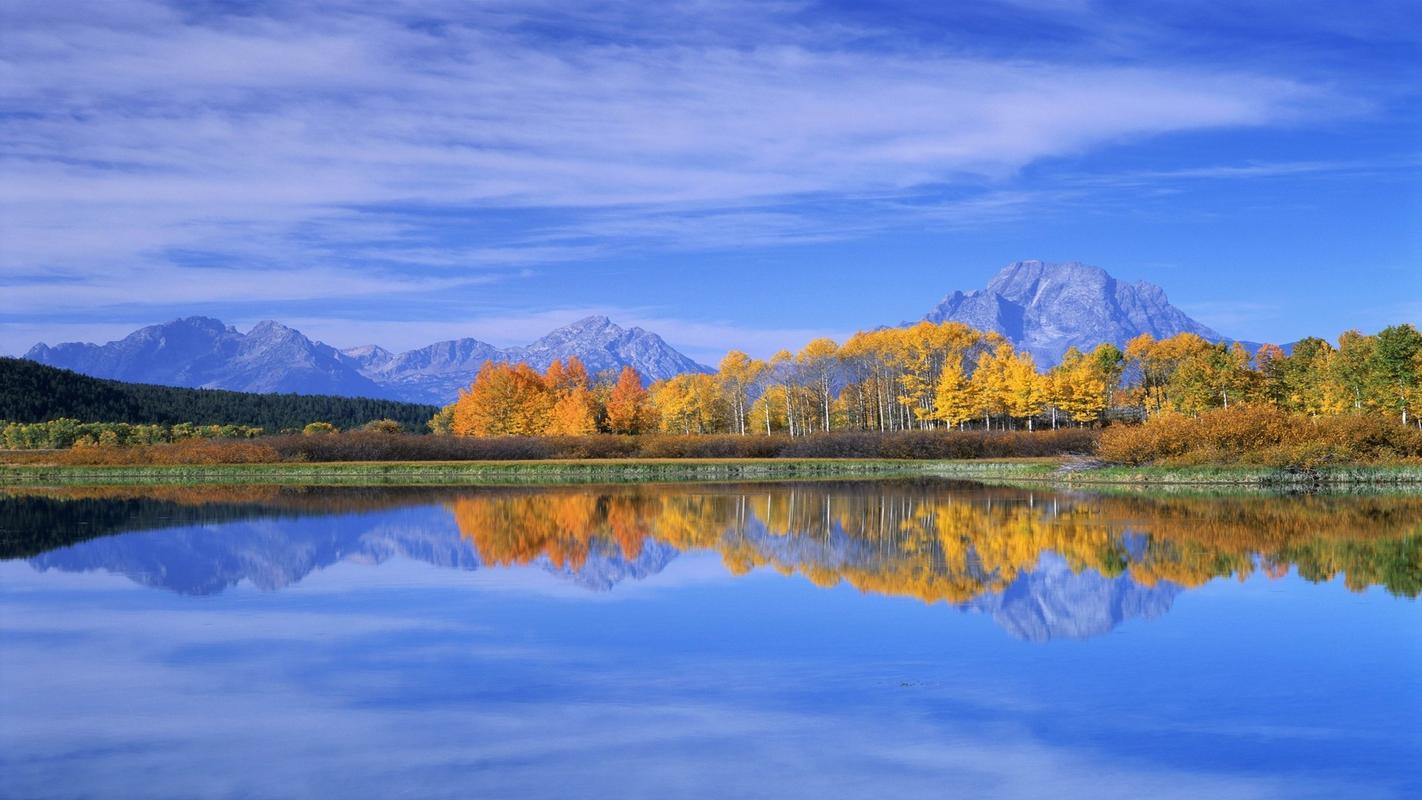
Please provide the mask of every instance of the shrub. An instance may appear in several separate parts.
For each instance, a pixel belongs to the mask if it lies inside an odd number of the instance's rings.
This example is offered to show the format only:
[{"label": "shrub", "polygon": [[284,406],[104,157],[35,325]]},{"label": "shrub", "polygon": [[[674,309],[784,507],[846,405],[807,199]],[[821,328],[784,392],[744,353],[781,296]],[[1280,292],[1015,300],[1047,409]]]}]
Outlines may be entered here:
[{"label": "shrub", "polygon": [[1094,450],[1095,432],[1084,428],[1036,432],[839,432],[806,437],[717,435],[607,435],[544,437],[488,437],[389,435],[359,431],[330,436],[285,436],[263,439],[285,458],[309,461],[418,461],[652,458],[866,458],[957,459],[1088,454]]},{"label": "shrub", "polygon": [[1115,425],[1102,432],[1097,454],[1107,461],[1135,465],[1153,463],[1178,465],[1239,463],[1266,466],[1312,467],[1330,463],[1367,463],[1422,458],[1422,430],[1402,425],[1398,420],[1371,414],[1355,414],[1315,418],[1262,405],[1242,405],[1208,411],[1196,417],[1170,413],[1153,416],[1140,425]]},{"label": "shrub", "polygon": [[859,458],[882,459],[960,459],[1089,454],[1094,451],[1096,432],[1088,429],[1065,429],[1056,431],[978,432],[946,431],[889,432],[838,432],[805,437],[716,435],[610,435],[542,437],[489,437],[433,436],[360,430],[317,435],[291,434],[250,440],[190,438],[168,445],[101,446],[98,442],[59,454],[60,463],[82,464],[247,463],[258,461],[335,462],[380,461],[441,461],[654,458]]},{"label": "shrub", "polygon": [[60,464],[73,465],[229,464],[244,463],[267,463],[281,460],[280,454],[268,445],[249,441],[201,439],[184,439],[170,444],[144,445],[124,447],[95,446],[77,447],[54,454],[53,460]]}]

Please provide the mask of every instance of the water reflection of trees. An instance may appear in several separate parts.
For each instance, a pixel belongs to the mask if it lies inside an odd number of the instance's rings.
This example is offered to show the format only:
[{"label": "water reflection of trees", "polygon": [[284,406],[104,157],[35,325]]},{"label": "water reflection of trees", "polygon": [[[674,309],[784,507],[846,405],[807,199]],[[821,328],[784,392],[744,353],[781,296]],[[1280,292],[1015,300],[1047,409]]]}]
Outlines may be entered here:
[{"label": "water reflection of trees", "polygon": [[29,487],[0,490],[0,559],[28,557],[102,536],[273,517],[301,517],[373,511],[404,506],[445,502],[459,492],[449,487],[315,487],[258,485],[208,485],[202,486],[109,486]]},{"label": "water reflection of trees", "polygon": [[26,556],[100,535],[256,517],[353,513],[416,505],[443,504],[486,564],[524,564],[540,559],[576,570],[594,553],[614,548],[632,561],[650,539],[681,549],[714,549],[736,574],[762,566],[802,575],[822,586],[846,582],[863,590],[957,603],[1003,588],[1037,567],[1044,552],[1060,554],[1074,570],[1093,569],[1107,576],[1126,574],[1137,583],[1195,586],[1217,577],[1283,573],[1291,567],[1308,580],[1325,581],[1341,575],[1354,591],[1376,585],[1409,597],[1422,592],[1422,496],[1174,497],[1072,495],[929,481],[468,489],[453,487],[404,488],[228,486],[29,489],[0,494],[0,557]]},{"label": "water reflection of trees", "polygon": [[1258,570],[1277,575],[1292,566],[1308,580],[1325,581],[1340,575],[1351,590],[1380,585],[1397,594],[1416,596],[1422,588],[1422,497],[1212,497],[1072,496],[998,488],[945,488],[943,484],[880,483],[848,485],[824,484],[628,487],[492,492],[463,496],[449,504],[462,534],[473,541],[485,563],[524,564],[543,557],[560,566],[580,567],[596,538],[611,540],[632,560],[648,537],[679,548],[717,550],[730,570],[739,574],[761,566],[801,574],[822,586],[847,582],[863,590],[957,603],[1004,588],[1037,566],[1046,551],[1062,555],[1074,570],[1092,569],[1110,577],[1124,573],[1149,586],[1164,581],[1192,587],[1217,577],[1246,577]]}]

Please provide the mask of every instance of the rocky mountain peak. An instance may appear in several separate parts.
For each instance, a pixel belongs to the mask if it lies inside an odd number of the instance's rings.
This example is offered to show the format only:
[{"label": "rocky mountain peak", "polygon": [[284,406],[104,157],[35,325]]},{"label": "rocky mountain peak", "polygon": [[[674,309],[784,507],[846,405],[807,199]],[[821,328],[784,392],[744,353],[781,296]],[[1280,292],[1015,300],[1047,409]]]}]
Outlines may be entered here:
[{"label": "rocky mountain peak", "polygon": [[952,292],[924,318],[932,322],[959,321],[982,330],[995,331],[1032,353],[1041,365],[1055,364],[1069,347],[1089,349],[1104,341],[1120,345],[1143,332],[1161,338],[1187,331],[1218,342],[1223,337],[1170,304],[1163,290],[1149,282],[1122,283],[1099,267],[1076,262],[1057,263],[1034,260],[1012,262],[997,273],[983,290]]},{"label": "rocky mountain peak", "polygon": [[342,351],[342,355],[356,363],[358,369],[376,368],[389,362],[393,357],[393,353],[378,345],[371,344],[348,348]]},{"label": "rocky mountain peak", "polygon": [[256,340],[283,339],[302,335],[294,329],[273,320],[264,320],[257,323],[247,334],[247,338]]}]

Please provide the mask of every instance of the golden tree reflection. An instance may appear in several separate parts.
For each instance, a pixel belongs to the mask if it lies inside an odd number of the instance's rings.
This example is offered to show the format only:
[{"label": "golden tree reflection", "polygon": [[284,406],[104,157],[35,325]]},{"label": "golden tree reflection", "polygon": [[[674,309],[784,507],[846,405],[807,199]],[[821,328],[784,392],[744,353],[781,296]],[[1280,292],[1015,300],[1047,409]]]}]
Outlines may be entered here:
[{"label": "golden tree reflection", "polygon": [[526,564],[540,557],[574,570],[586,562],[594,538],[611,539],[628,559],[636,557],[647,538],[682,549],[716,550],[733,574],[765,566],[827,586],[845,582],[866,591],[957,603],[1003,588],[1038,566],[1044,553],[1058,553],[1074,570],[1093,569],[1108,577],[1124,573],[1146,586],[1165,581],[1189,587],[1223,576],[1249,577],[1257,568],[1276,576],[1292,565],[1307,579],[1321,581],[1341,575],[1352,590],[1379,584],[1396,593],[1416,596],[1422,580],[1422,497],[1200,497],[1074,496],[1000,488],[945,488],[943,484],[886,482],[854,485],[824,484],[622,487],[485,491],[462,496],[448,504],[462,533],[489,564]]},{"label": "golden tree reflection", "polygon": [[[615,552],[635,561],[649,540],[684,550],[714,550],[735,575],[763,567],[802,576],[823,587],[847,583],[865,591],[957,604],[1003,588],[1038,567],[1045,552],[1060,555],[1074,571],[1090,569],[1109,577],[1123,574],[1146,586],[1166,581],[1189,588],[1219,577],[1278,576],[1292,569],[1312,582],[1341,577],[1353,591],[1376,585],[1406,597],[1422,594],[1422,496],[1238,496],[1224,497],[1066,494],[923,480],[900,481],[516,488],[412,487],[282,487],[264,486],[35,488],[6,490],[10,520],[0,525],[11,532],[44,531],[5,542],[5,557],[21,557],[95,536],[210,520],[277,514],[319,515],[437,504],[450,510],[460,535],[471,542],[484,564],[517,565],[544,559],[560,568],[579,569],[595,553]],[[72,524],[58,525],[54,503],[74,508]]]}]

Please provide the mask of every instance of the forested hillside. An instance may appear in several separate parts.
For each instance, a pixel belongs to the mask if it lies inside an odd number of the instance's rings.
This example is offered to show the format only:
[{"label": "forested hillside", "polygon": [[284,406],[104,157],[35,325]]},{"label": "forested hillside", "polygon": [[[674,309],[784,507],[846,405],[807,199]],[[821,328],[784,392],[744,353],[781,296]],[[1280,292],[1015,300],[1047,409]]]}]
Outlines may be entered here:
[{"label": "forested hillside", "polygon": [[0,358],[0,420],[38,422],[67,417],[85,422],[120,422],[169,425],[188,422],[198,425],[226,424],[258,426],[272,432],[301,427],[316,421],[328,422],[344,429],[384,418],[398,421],[406,430],[423,431],[427,420],[439,409],[432,406],[377,399],[287,394],[259,394],[220,390],[179,388],[99,379],[21,359]]}]

